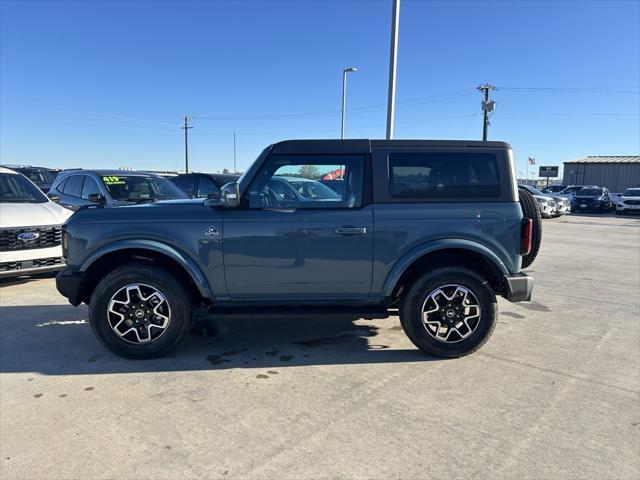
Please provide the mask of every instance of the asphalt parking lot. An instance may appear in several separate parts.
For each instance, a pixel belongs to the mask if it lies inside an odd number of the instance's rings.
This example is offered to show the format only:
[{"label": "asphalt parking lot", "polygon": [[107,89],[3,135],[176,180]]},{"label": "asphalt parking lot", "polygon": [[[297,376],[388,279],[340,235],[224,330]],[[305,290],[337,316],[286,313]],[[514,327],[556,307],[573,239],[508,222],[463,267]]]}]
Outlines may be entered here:
[{"label": "asphalt parking lot", "polygon": [[2,478],[428,478],[640,478],[640,218],[576,214],[545,222],[541,255],[529,271],[537,278],[533,302],[512,305],[501,299],[499,324],[488,344],[475,354],[455,361],[424,357],[406,339],[395,317],[384,320],[240,320],[220,322],[217,337],[191,336],[173,356],[155,361],[129,361],[110,355],[96,341],[87,322],[87,307],[73,308],[55,290],[53,278],[3,281],[0,290],[0,461]]}]

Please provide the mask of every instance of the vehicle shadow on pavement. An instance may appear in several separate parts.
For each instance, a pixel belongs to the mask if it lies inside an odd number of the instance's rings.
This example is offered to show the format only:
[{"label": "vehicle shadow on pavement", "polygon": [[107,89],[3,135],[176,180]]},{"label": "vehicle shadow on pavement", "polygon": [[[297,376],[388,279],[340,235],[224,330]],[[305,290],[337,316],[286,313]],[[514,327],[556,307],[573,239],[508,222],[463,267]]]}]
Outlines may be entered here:
[{"label": "vehicle shadow on pavement", "polygon": [[75,308],[69,305],[37,305],[33,306],[0,306],[0,373],[32,372],[50,375],[76,375],[87,374],[209,370],[247,368],[267,368],[314,365],[426,362],[440,359],[426,355],[415,348],[406,338],[396,318],[380,320],[361,320],[345,318],[323,318],[249,319],[239,318],[216,320],[217,335],[210,337],[191,335],[168,357],[151,360],[126,360],[111,354],[95,338],[89,325],[86,306]]}]

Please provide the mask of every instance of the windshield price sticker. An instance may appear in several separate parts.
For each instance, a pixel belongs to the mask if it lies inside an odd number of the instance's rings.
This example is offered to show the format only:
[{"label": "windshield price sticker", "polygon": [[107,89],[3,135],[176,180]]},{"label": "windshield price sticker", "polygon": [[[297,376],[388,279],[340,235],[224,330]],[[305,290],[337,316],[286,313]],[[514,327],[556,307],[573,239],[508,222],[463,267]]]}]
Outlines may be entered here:
[{"label": "windshield price sticker", "polygon": [[102,179],[105,185],[121,185],[126,183],[125,181],[120,179],[120,177],[116,176],[103,176]]}]

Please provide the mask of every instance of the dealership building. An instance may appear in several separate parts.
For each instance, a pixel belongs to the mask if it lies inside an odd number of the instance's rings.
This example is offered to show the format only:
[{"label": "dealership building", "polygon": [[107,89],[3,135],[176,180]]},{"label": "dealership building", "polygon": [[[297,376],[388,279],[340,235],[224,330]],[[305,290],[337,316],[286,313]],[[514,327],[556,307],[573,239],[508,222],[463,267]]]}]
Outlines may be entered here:
[{"label": "dealership building", "polygon": [[589,156],[578,159],[564,162],[563,184],[568,185],[595,185],[608,188],[612,192],[623,192],[626,188],[633,187],[640,187],[640,156]]}]

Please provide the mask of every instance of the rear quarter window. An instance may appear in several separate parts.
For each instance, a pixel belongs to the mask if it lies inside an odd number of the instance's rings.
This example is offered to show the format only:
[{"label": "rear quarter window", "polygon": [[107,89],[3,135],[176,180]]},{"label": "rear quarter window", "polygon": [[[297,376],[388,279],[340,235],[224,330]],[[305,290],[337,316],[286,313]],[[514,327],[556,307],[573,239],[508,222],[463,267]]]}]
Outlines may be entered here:
[{"label": "rear quarter window", "polygon": [[409,152],[389,154],[389,186],[391,198],[423,198],[438,199],[467,198],[495,198],[501,195],[498,161],[494,155],[489,153],[434,153]]}]

